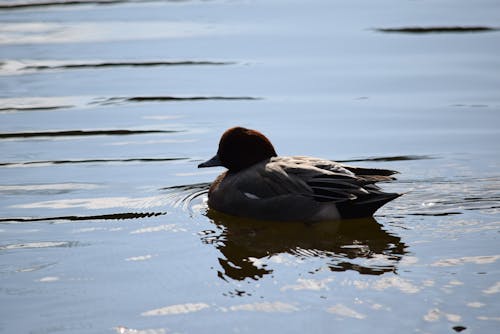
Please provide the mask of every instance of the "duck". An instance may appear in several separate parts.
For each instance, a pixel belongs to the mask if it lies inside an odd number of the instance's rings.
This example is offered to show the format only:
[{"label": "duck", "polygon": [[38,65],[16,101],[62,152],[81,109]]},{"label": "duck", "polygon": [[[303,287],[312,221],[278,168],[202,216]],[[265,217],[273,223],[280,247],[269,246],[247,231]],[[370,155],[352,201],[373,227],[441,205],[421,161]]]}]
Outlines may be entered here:
[{"label": "duck", "polygon": [[382,169],[355,167],[330,160],[305,156],[278,156],[274,147],[269,139],[259,131],[238,126],[230,128],[223,133],[220,139],[217,152],[211,159],[199,164],[197,168],[203,168],[221,166],[227,169],[215,179],[208,189],[208,208],[222,214],[256,220],[316,222],[370,217],[383,205],[402,195],[400,193],[384,193],[376,183],[383,181],[392,181],[397,171]]}]

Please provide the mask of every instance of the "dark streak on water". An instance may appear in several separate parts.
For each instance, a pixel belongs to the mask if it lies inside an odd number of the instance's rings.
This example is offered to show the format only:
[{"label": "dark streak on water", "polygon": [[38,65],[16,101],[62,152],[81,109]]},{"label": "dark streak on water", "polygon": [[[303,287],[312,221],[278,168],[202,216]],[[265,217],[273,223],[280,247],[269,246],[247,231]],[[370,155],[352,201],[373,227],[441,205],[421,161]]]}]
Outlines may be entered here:
[{"label": "dark streak on water", "polygon": [[42,165],[51,164],[55,165],[68,164],[74,164],[97,163],[111,163],[144,162],[163,162],[184,160],[188,160],[188,158],[179,157],[177,158],[136,158],[114,159],[92,159],[70,160],[56,160],[38,161],[16,162],[0,162],[0,167],[30,166],[37,165]]},{"label": "dark streak on water", "polygon": [[165,130],[126,130],[121,129],[117,130],[78,130],[56,131],[30,132],[2,133],[0,133],[0,139],[21,138],[53,137],[80,136],[88,136],[111,135],[118,136],[129,135],[144,134],[167,133],[176,133],[181,131]]},{"label": "dark streak on water", "polygon": [[29,65],[22,68],[21,70],[44,70],[67,69],[85,69],[104,68],[127,67],[146,67],[169,66],[203,66],[207,65],[214,66],[227,65],[236,64],[233,62],[226,62],[204,61],[153,61],[149,62],[113,62],[91,63],[66,64],[60,65]]},{"label": "dark streak on water", "polygon": [[375,30],[379,32],[390,33],[403,33],[416,34],[439,33],[456,33],[487,32],[496,31],[500,30],[499,28],[483,26],[435,26],[431,27],[412,27],[390,28],[376,28]]},{"label": "dark streak on water", "polygon": [[60,106],[35,107],[10,107],[0,108],[0,112],[7,111],[27,111],[44,110],[48,111],[49,110],[53,110],[66,108],[70,108],[75,107],[72,105],[62,105]]},{"label": "dark streak on water", "polygon": [[[137,96],[133,97],[122,97],[100,98],[96,98],[87,105],[114,105],[124,103],[157,102],[181,102],[212,101],[246,101],[263,100],[259,97],[241,96],[197,96],[187,97],[165,96]],[[63,105],[41,106],[17,106],[13,105],[11,106],[0,107],[0,112],[36,111],[48,111],[60,109],[72,108],[76,105]],[[68,131],[72,133],[77,131]],[[119,132],[123,130],[115,130]]]},{"label": "dark streak on water", "polygon": [[133,212],[128,212],[126,213],[106,214],[100,215],[78,216],[64,216],[50,217],[28,218],[22,217],[4,218],[0,218],[0,223],[19,222],[35,222],[58,221],[78,221],[101,220],[122,220],[131,219],[146,218],[164,215],[168,212],[147,212],[143,213]]},{"label": "dark streak on water", "polygon": [[[117,4],[121,3],[132,2],[136,2],[138,1],[116,0],[72,0],[68,1],[55,1],[33,2],[19,2],[8,4],[0,4],[0,10],[18,9],[33,8],[41,7],[58,6],[86,5],[90,4],[99,5]],[[148,1],[153,3],[153,0]]]},{"label": "dark streak on water", "polygon": [[407,213],[407,215],[420,216],[434,216],[436,217],[441,216],[458,215],[463,214],[460,212],[440,212],[436,213]]},{"label": "dark streak on water", "polygon": [[196,101],[227,101],[250,100],[261,100],[261,98],[245,96],[198,96],[186,97],[164,96],[138,96],[134,97],[115,97],[97,100],[92,103],[107,105],[129,102],[173,102]]}]

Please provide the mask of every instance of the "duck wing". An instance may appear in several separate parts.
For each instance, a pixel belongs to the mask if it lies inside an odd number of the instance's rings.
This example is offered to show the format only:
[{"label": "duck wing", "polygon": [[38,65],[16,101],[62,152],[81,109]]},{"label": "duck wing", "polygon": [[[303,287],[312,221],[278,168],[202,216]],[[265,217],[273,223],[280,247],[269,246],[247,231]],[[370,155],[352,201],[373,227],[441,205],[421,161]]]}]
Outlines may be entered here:
[{"label": "duck wing", "polygon": [[327,160],[321,168],[331,173],[322,173],[315,175],[308,179],[307,184],[312,188],[314,200],[321,202],[334,202],[342,217],[345,218],[354,218],[370,216],[374,214],[379,208],[388,202],[402,195],[401,194],[384,192],[375,184],[378,182],[391,181],[395,179],[392,175],[397,174],[397,171],[385,169],[365,168],[346,165]]},{"label": "duck wing", "polygon": [[373,184],[380,179],[374,175],[368,175],[365,177],[359,177],[354,173],[341,164],[333,161],[307,157],[292,157],[278,164],[283,169],[290,179],[298,178],[304,182],[308,188],[307,195],[313,197],[316,201],[323,202],[340,202],[354,200],[361,196],[367,195],[371,190],[378,191],[378,187]]},{"label": "duck wing", "polygon": [[343,218],[370,216],[380,207],[390,201],[400,196],[402,194],[383,192],[376,184],[377,182],[390,181],[395,179],[392,175],[396,174],[396,171],[385,169],[378,169],[357,167],[345,165],[332,161],[313,158],[302,157],[295,159],[296,165],[286,163],[284,169],[288,175],[294,175],[305,181],[305,182],[312,192],[307,194],[313,197],[315,201],[322,202],[331,202],[335,203]]},{"label": "duck wing", "polygon": [[371,191],[378,191],[378,187],[373,184],[379,181],[393,179],[385,176],[370,175],[359,177],[347,169],[341,164],[332,161],[308,157],[276,157],[254,166],[242,172],[249,175],[239,177],[238,188],[250,196],[258,198],[268,198],[280,196],[303,196],[311,198],[319,202],[339,202],[351,200],[367,195]]},{"label": "duck wing", "polygon": [[345,165],[342,164],[343,167],[356,175],[361,176],[367,176],[371,175],[376,176],[390,176],[396,174],[400,173],[399,172],[392,170],[385,169],[367,168],[357,167],[353,166]]}]

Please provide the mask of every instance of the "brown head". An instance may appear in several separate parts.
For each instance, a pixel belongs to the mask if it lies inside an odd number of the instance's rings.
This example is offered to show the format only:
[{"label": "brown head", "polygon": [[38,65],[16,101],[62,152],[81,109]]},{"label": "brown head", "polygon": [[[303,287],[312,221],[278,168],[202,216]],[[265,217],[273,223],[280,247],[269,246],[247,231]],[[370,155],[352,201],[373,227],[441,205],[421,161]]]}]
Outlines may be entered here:
[{"label": "brown head", "polygon": [[225,167],[231,172],[237,172],[253,165],[261,161],[277,156],[275,149],[269,140],[261,133],[255,130],[248,129],[241,127],[234,127],[225,131],[220,140],[217,153],[214,157],[207,161],[198,165],[199,168],[204,167],[221,166]]}]

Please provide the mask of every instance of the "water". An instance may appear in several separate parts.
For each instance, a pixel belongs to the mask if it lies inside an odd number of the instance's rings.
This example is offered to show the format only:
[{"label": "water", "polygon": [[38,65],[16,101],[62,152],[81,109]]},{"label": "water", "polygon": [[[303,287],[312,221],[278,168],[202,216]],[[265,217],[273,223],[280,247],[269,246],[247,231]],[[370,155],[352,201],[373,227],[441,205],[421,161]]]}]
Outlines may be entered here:
[{"label": "water", "polygon": [[[500,6],[496,1],[384,2],[296,1],[86,1],[59,4],[48,1],[0,1],[0,332],[7,333],[326,333],[330,332],[409,333],[497,333],[500,320],[500,252],[498,239],[500,227],[500,71]],[[197,164],[214,155],[221,132],[235,124],[257,129],[269,136],[280,155],[309,155],[400,171],[397,181],[382,185],[387,190],[406,194],[382,208],[373,219],[314,224],[253,222],[220,216],[206,210],[206,188],[223,169],[196,169]]]}]

